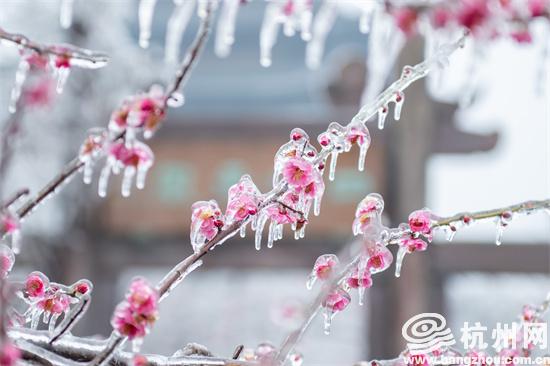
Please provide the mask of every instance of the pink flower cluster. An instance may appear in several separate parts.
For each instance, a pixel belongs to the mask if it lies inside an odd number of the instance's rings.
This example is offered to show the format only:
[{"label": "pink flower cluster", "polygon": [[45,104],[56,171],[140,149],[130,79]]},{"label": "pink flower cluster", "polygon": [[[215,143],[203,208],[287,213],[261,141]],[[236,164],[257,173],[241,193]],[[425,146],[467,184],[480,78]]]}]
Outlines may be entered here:
[{"label": "pink flower cluster", "polygon": [[32,272],[27,277],[25,281],[25,296],[29,299],[30,303],[35,305],[39,309],[47,315],[51,314],[55,315],[59,315],[65,312],[69,309],[71,303],[70,298],[60,287],[55,284],[51,284],[48,278],[43,274],[39,272]]},{"label": "pink flower cluster", "polygon": [[422,209],[424,210],[419,210],[412,212],[409,216],[408,220],[409,226],[412,232],[416,234],[422,234],[426,236],[431,237],[431,233],[432,215],[430,211],[426,209]]},{"label": "pink flower cluster", "polygon": [[123,142],[113,143],[109,149],[109,155],[117,162],[124,167],[130,167],[135,168],[138,170],[147,170],[152,166],[154,159],[154,154],[148,146],[140,142],[136,141],[129,147]]},{"label": "pink flower cluster", "polygon": [[117,332],[131,340],[138,338],[143,338],[147,333],[158,317],[158,296],[157,291],[153,288],[142,278],[137,278],[132,281],[125,299],[117,307],[112,318],[111,323],[113,327]]},{"label": "pink flower cluster", "polygon": [[401,31],[408,36],[412,36],[417,32],[420,19],[424,17],[428,19],[434,29],[463,27],[469,30],[478,38],[492,39],[502,36],[507,36],[520,43],[532,42],[529,26],[534,19],[542,17],[550,18],[550,0],[530,0],[520,1],[498,0],[462,0],[454,2],[442,2],[432,7],[390,7],[389,11]]},{"label": "pink flower cluster", "polygon": [[125,131],[129,128],[143,130],[146,138],[151,137],[165,117],[165,98],[163,90],[159,85],[153,85],[147,93],[143,93],[127,98],[118,109],[113,112],[109,124],[109,129],[113,132],[118,133]]}]

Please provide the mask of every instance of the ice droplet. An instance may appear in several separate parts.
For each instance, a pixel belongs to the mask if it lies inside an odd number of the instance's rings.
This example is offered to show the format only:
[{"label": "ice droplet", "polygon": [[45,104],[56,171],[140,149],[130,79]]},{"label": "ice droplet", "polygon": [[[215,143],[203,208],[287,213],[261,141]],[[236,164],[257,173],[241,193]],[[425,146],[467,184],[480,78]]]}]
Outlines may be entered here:
[{"label": "ice droplet", "polygon": [[20,97],[23,85],[26,79],[29,68],[29,64],[24,57],[20,60],[15,76],[15,80],[13,88],[11,92],[11,96],[9,106],[9,113],[15,113],[17,108],[17,104]]},{"label": "ice droplet", "polygon": [[131,166],[125,168],[123,177],[122,182],[121,193],[123,197],[129,197],[130,195],[132,182],[136,173],[136,168]]},{"label": "ice droplet", "polygon": [[71,26],[72,22],[73,12],[74,0],[61,0],[60,11],[60,24],[62,28],[67,29]]},{"label": "ice droplet", "polygon": [[446,236],[446,240],[450,242],[454,239],[455,233],[456,235],[457,230],[456,226],[452,225],[445,227]]},{"label": "ice droplet", "polygon": [[170,107],[174,108],[178,108],[184,105],[185,99],[182,93],[177,92],[173,92],[167,100],[167,105]]},{"label": "ice droplet", "polygon": [[385,122],[388,112],[388,107],[387,105],[380,108],[378,114],[378,127],[379,129],[383,129],[385,124]]},{"label": "ice droplet", "polygon": [[513,213],[510,211],[506,211],[501,214],[497,220],[497,224],[496,239],[495,241],[496,245],[501,245],[503,236],[504,230],[508,225],[511,221],[513,217]]},{"label": "ice droplet", "polygon": [[325,308],[323,313],[324,319],[324,334],[326,335],[330,335],[332,321],[335,315],[335,312],[328,308]]},{"label": "ice droplet", "polygon": [[240,228],[239,230],[240,234],[241,239],[242,238],[245,238],[246,234],[246,223],[243,223]]},{"label": "ice droplet", "polygon": [[60,67],[55,69],[55,74],[57,81],[56,86],[56,90],[58,94],[61,94],[69,76],[70,72],[70,68],[68,67]]},{"label": "ice droplet", "polygon": [[339,152],[335,150],[331,152],[331,159],[329,167],[329,179],[330,181],[334,181],[335,177],[335,173]]},{"label": "ice droplet", "polygon": [[165,61],[168,63],[177,63],[179,60],[180,46],[183,35],[191,17],[195,5],[195,1],[191,0],[178,2],[176,7],[173,11],[168,22],[167,26],[165,42]]},{"label": "ice droplet", "polygon": [[156,4],[156,0],[140,0],[138,13],[139,21],[139,45],[143,48],[148,48],[151,35],[151,27],[154,13],[154,9]]}]

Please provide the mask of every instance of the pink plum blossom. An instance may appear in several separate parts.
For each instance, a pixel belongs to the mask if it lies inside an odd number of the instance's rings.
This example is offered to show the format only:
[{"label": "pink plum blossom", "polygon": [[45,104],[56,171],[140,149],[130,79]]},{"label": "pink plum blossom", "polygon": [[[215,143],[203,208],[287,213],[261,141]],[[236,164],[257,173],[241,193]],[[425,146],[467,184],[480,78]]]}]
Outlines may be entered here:
[{"label": "pink plum blossom", "polygon": [[460,24],[467,28],[471,30],[475,30],[479,27],[485,23],[489,16],[488,0],[465,0],[461,2],[461,7],[457,15],[457,19]]},{"label": "pink plum blossom", "polygon": [[46,290],[49,286],[49,281],[44,275],[39,272],[33,272],[28,275],[25,281],[25,290],[28,296],[32,298],[40,298],[44,296]]},{"label": "pink plum blossom", "polygon": [[411,253],[415,251],[423,251],[427,249],[428,243],[423,240],[419,238],[414,238],[408,235],[403,238],[399,242],[398,244],[402,247],[406,248],[409,253]]},{"label": "pink plum blossom", "polygon": [[444,7],[435,7],[431,15],[432,19],[432,23],[434,27],[436,29],[445,27],[451,19],[452,18],[452,14],[449,9],[448,9]]},{"label": "pink plum blossom", "polygon": [[15,261],[15,257],[13,251],[7,246],[2,244],[1,246],[0,244],[0,278],[5,278],[11,270],[13,267]]},{"label": "pink plum blossom", "polygon": [[367,249],[367,253],[368,257],[366,265],[367,269],[372,273],[381,272],[389,267],[393,260],[393,256],[390,250],[385,246],[379,243],[374,244],[368,244]]},{"label": "pink plum blossom", "polygon": [[339,287],[329,293],[323,303],[324,307],[332,312],[338,312],[342,311],[350,304],[351,298],[348,292],[343,289]]},{"label": "pink plum blossom", "polygon": [[318,257],[314,265],[313,271],[314,271],[316,277],[321,280],[325,280],[329,278],[332,273],[334,269],[338,264],[338,259],[335,255],[329,254],[325,254],[327,255],[322,255]]},{"label": "pink plum blossom", "polygon": [[113,328],[122,335],[127,336],[130,340],[144,337],[156,320],[158,316],[158,295],[155,289],[150,286],[143,278],[135,278],[132,283],[124,301],[121,302],[116,308],[111,321]]},{"label": "pink plum blossom", "polygon": [[418,16],[417,12],[413,9],[408,7],[403,7],[392,10],[392,14],[397,26],[406,36],[412,36],[416,31],[416,25]]},{"label": "pink plum blossom", "polygon": [[1,346],[0,351],[0,366],[15,366],[18,362],[21,357],[21,351],[14,345],[10,341],[5,341],[3,345]]},{"label": "pink plum blossom", "polygon": [[16,232],[20,229],[20,223],[17,217],[9,212],[5,212],[0,215],[1,232],[7,234],[12,234]]},{"label": "pink plum blossom", "polygon": [[375,193],[371,193],[360,202],[357,207],[355,214],[355,218],[353,224],[353,233],[356,235],[364,233],[369,225],[371,224],[373,219],[378,218],[379,219],[384,207],[384,203],[383,199],[379,194]]},{"label": "pink plum blossom", "polygon": [[224,225],[223,217],[220,209],[216,201],[211,200],[209,201],[198,201],[192,205],[191,234],[191,240],[194,247],[202,246],[203,243],[212,239]]},{"label": "pink plum blossom", "polygon": [[145,356],[138,354],[133,357],[132,364],[134,366],[146,366],[149,364],[147,359]]},{"label": "pink plum blossom", "polygon": [[365,145],[370,145],[371,140],[369,131],[363,123],[356,124],[350,124],[347,129],[346,139],[350,146],[356,144],[359,146]]},{"label": "pink plum blossom", "polygon": [[550,8],[550,1],[548,0],[527,0],[527,5],[529,10],[531,14],[531,16],[535,17],[544,16],[548,11],[549,6]]},{"label": "pink plum blossom", "polygon": [[302,158],[296,157],[288,160],[285,164],[283,170],[283,174],[286,181],[291,187],[296,188],[304,188],[312,182],[314,178],[313,173],[313,165]]},{"label": "pink plum blossom", "polygon": [[23,99],[26,106],[38,107],[47,106],[52,101],[53,97],[54,84],[50,77],[43,77],[36,82],[26,86],[23,91]]},{"label": "pink plum blossom", "polygon": [[68,295],[64,294],[57,290],[50,294],[46,294],[44,298],[38,302],[37,306],[44,311],[49,313],[56,314],[60,314],[64,312],[69,308],[70,304],[70,300]]},{"label": "pink plum blossom", "polygon": [[92,289],[92,283],[87,280],[81,280],[73,285],[73,290],[75,295],[77,296],[81,296],[89,293]]},{"label": "pink plum blossom", "polygon": [[249,175],[245,175],[240,178],[239,182],[231,187],[228,192],[228,204],[225,216],[226,218],[226,224],[230,224],[236,221],[241,221],[245,219],[250,215],[255,215],[258,210],[258,205],[260,202],[260,192]]},{"label": "pink plum blossom", "polygon": [[533,305],[524,305],[523,309],[522,310],[522,320],[526,322],[532,322],[536,320],[537,310]]},{"label": "pink plum blossom", "polygon": [[414,233],[427,234],[431,234],[431,214],[429,210],[417,210],[410,214],[408,219],[410,228]]},{"label": "pink plum blossom", "polygon": [[124,142],[115,143],[111,146],[109,151],[110,155],[125,167],[133,167],[137,168],[151,165],[154,158],[152,151],[143,143],[136,144],[128,148]]},{"label": "pink plum blossom", "polygon": [[351,288],[357,289],[358,288],[370,288],[373,284],[371,275],[370,271],[366,270],[360,270],[357,266],[346,280],[346,284]]}]

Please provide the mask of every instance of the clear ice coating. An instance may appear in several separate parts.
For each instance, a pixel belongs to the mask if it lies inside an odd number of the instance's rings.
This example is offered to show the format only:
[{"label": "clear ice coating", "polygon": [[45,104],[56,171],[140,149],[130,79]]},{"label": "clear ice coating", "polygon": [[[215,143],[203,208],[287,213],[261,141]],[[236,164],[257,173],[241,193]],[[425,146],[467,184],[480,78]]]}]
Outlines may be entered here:
[{"label": "clear ice coating", "polygon": [[354,268],[347,278],[346,277],[345,285],[349,288],[358,290],[359,298],[359,305],[364,305],[365,289],[372,287],[372,279],[371,274],[367,267],[367,263],[366,258],[362,257],[358,264]]},{"label": "clear ice coating", "polygon": [[195,0],[188,0],[180,1],[174,0],[175,7],[170,17],[167,25],[165,45],[165,60],[169,63],[176,63],[179,61],[180,53],[180,47],[183,35],[186,29],[193,12],[195,5]]},{"label": "clear ice coating", "polygon": [[275,155],[274,162],[273,186],[275,187],[283,178],[283,169],[285,165],[291,158],[298,157],[302,157],[308,161],[313,161],[317,155],[317,151],[313,145],[311,145],[308,134],[303,130],[299,128],[294,128],[290,134],[290,140],[279,148]]},{"label": "clear ice coating", "polygon": [[366,266],[372,275],[373,274],[381,272],[387,269],[391,264],[393,260],[393,256],[391,252],[384,244],[376,242],[368,241],[365,246],[367,258]]},{"label": "clear ice coating", "polygon": [[400,119],[402,107],[404,102],[404,93],[402,92],[397,92],[395,95],[394,100],[395,104],[394,111],[394,118],[397,122]]},{"label": "clear ice coating", "polygon": [[[258,206],[261,201],[261,193],[254,183],[249,175],[244,175],[240,178],[239,182],[229,188],[228,193],[228,202],[225,217],[225,225],[228,226],[236,222],[240,222],[246,219],[250,216],[256,215],[258,211]],[[246,225],[241,226],[241,236],[244,237]]]},{"label": "clear ice coating", "polygon": [[369,193],[358,205],[355,214],[355,218],[353,222],[352,229],[354,235],[364,234],[369,226],[373,224],[381,225],[381,217],[384,207],[384,201],[382,196],[377,193]]},{"label": "clear ice coating", "polygon": [[379,129],[383,129],[385,125],[386,118],[388,114],[388,106],[386,105],[382,107],[381,107],[378,112],[378,127]]},{"label": "clear ice coating", "polygon": [[355,144],[360,148],[358,163],[358,170],[363,171],[364,169],[365,161],[368,149],[371,143],[371,139],[370,134],[367,128],[362,122],[358,121],[353,121],[347,127],[346,138],[348,142],[345,146],[346,151],[350,150],[352,145]]},{"label": "clear ice coating", "polygon": [[[16,295],[25,302],[28,306],[23,315],[24,323],[29,323],[31,329],[37,329],[41,317],[44,324],[48,324],[48,332],[52,335],[59,336],[70,330],[79,316],[83,315],[86,309],[85,307],[93,287],[90,281],[83,279],[70,286],[63,285],[58,283],[50,282],[47,276],[40,272],[36,271],[29,274],[26,278],[21,288]],[[59,322],[61,316],[63,320]]]},{"label": "clear ice coating", "polygon": [[9,105],[9,113],[15,113],[17,108],[17,104],[21,95],[23,85],[27,77],[28,72],[30,68],[29,62],[28,62],[26,57],[21,57],[15,76],[15,81],[11,93]]},{"label": "clear ice coating", "polygon": [[104,150],[107,139],[107,131],[102,128],[95,128],[90,130],[87,137],[81,146],[79,153],[79,160],[84,164],[83,171],[83,180],[85,184],[90,184],[92,180],[94,162],[101,157]]},{"label": "clear ice coating", "polygon": [[331,122],[325,132],[321,133],[318,137],[318,142],[327,153],[330,153],[331,159],[329,167],[329,180],[333,181],[335,177],[335,173],[338,156],[341,152],[347,151],[351,148],[351,144],[347,137],[347,128],[336,122]]},{"label": "clear ice coating", "polygon": [[214,238],[224,225],[224,218],[218,204],[214,199],[209,201],[198,201],[192,205],[192,213],[190,234],[191,244],[195,253],[201,250],[204,245],[209,241]]},{"label": "clear ice coating", "polygon": [[0,241],[0,278],[6,278],[11,271],[15,262],[15,256],[11,248],[7,245]]},{"label": "clear ice coating", "polygon": [[61,94],[68,79],[70,72],[71,71],[69,66],[59,66],[54,69],[54,76],[56,79],[56,90],[58,94]]},{"label": "clear ice coating", "polygon": [[280,26],[283,25],[283,33],[287,36],[293,36],[300,29],[302,39],[308,42],[311,38],[312,8],[312,2],[309,0],[272,0],[267,4],[263,21],[260,32],[260,64],[265,67],[269,67],[272,62],[271,55],[272,49],[276,42]]},{"label": "clear ice coating", "polygon": [[70,28],[71,24],[72,24],[73,12],[74,0],[61,0],[60,9],[60,24],[62,28],[66,29]]},{"label": "clear ice coating", "polygon": [[254,358],[262,363],[268,362],[269,361],[273,359],[277,351],[275,346],[269,342],[263,342],[258,345],[254,351]]},{"label": "clear ice coating", "polygon": [[330,331],[332,320],[337,313],[344,310],[348,306],[351,301],[351,298],[349,294],[343,287],[338,287],[329,293],[323,302],[322,305],[324,309],[323,316],[324,314],[324,331],[326,335],[330,334]]},{"label": "clear ice coating", "polygon": [[313,288],[313,286],[318,279],[322,281],[327,280],[333,273],[333,272],[338,265],[339,261],[337,256],[333,254],[325,254],[318,257],[315,263],[306,283],[306,288],[309,290]]},{"label": "clear ice coating", "polygon": [[509,225],[513,218],[513,212],[509,211],[504,211],[497,219],[497,224],[496,239],[495,241],[496,245],[501,245],[504,231],[505,228]]},{"label": "clear ice coating", "polygon": [[226,57],[230,54],[232,45],[233,45],[234,41],[235,26],[239,7],[243,0],[224,0],[218,21],[215,42],[215,52],[218,57]]},{"label": "clear ice coating", "polygon": [[154,160],[154,155],[150,148],[145,144],[137,140],[128,145],[128,142],[118,142],[112,143],[109,147],[108,156],[105,165],[100,174],[98,185],[98,193],[100,197],[106,197],[108,182],[111,173],[115,174],[123,173],[122,185],[121,192],[124,197],[129,197],[134,177],[137,189],[144,189],[146,174],[153,164]]},{"label": "clear ice coating", "polygon": [[143,48],[148,48],[151,36],[151,30],[153,17],[154,13],[154,9],[156,4],[156,0],[140,0],[139,5],[138,15],[139,21],[139,45]]}]

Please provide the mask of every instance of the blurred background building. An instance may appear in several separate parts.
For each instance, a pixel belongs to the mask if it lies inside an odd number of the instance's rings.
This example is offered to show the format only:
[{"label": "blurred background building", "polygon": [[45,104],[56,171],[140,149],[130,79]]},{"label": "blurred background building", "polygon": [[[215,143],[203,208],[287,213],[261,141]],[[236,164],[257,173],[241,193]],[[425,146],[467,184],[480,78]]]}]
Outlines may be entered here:
[{"label": "blurred background building", "polygon": [[[304,280],[318,255],[342,250],[352,239],[350,230],[356,204],[370,191],[384,195],[388,224],[397,225],[412,211],[427,205],[440,215],[502,206],[529,199],[550,197],[550,168],[549,79],[537,90],[537,47],[498,43],[481,58],[468,49],[451,60],[450,75],[468,75],[475,66],[477,87],[473,103],[460,105],[455,95],[463,82],[454,80],[429,89],[442,91],[439,96],[429,95],[423,81],[408,89],[402,120],[380,131],[372,127],[373,144],[368,154],[365,173],[356,171],[357,151],[340,157],[335,181],[328,183],[320,217],[312,219],[304,240],[294,241],[289,234],[272,249],[254,250],[251,238],[233,239],[217,249],[161,306],[161,318],[145,342],[144,351],[170,354],[190,341],[206,344],[216,355],[229,356],[238,343],[252,347],[266,339],[278,344],[301,317],[303,309],[315,293],[307,293]],[[189,244],[190,204],[214,197],[224,208],[227,189],[244,173],[250,174],[262,192],[270,187],[274,154],[294,126],[304,128],[314,139],[331,121],[348,122],[358,109],[365,81],[364,56],[369,38],[358,32],[356,19],[339,19],[328,39],[323,67],[312,72],[303,64],[304,44],[298,37],[281,39],[274,49],[274,65],[267,70],[258,64],[258,33],[265,5],[258,0],[244,6],[239,16],[234,49],[226,60],[215,57],[210,43],[186,88],[184,108],[172,110],[151,144],[156,160],[143,191],[134,191],[129,199],[121,197],[119,180],[113,179],[107,199],[98,199],[96,182],[87,187],[76,180],[59,196],[47,202],[25,225],[22,257],[15,271],[21,276],[36,268],[57,282],[71,283],[83,276],[93,281],[95,294],[89,313],[75,331],[79,334],[108,334],[111,311],[122,296],[131,277],[139,273],[154,282],[192,250]],[[494,247],[494,225],[484,224],[460,232],[452,244],[439,237],[427,252],[407,257],[400,280],[390,272],[375,276],[366,306],[354,305],[336,318],[331,336],[324,335],[318,318],[299,347],[310,365],[348,365],[359,359],[393,357],[404,348],[400,326],[416,313],[435,311],[445,314],[456,337],[464,321],[481,321],[488,326],[514,320],[524,303],[539,303],[550,288],[550,219],[540,213],[534,218],[516,220],[506,232],[502,247]],[[95,71],[75,70],[64,93],[44,107],[25,112],[14,145],[16,153],[2,179],[5,195],[23,185],[36,191],[75,154],[89,127],[106,125],[111,112],[124,96],[169,78],[175,66],[163,63],[164,30],[173,3],[160,1],[154,19],[152,46],[146,51],[137,46],[137,2],[128,0],[115,2],[75,2],[75,23],[69,31],[59,29],[57,1],[5,2],[0,17],[0,27],[45,42],[65,41],[109,53],[113,59],[107,68]],[[1,48],[2,105],[6,106],[17,62],[17,51]],[[399,57],[399,66],[416,63],[423,58],[421,40],[412,40]],[[196,24],[192,23],[185,35],[182,50],[190,43]],[[7,108],[0,115],[9,119]]]}]

